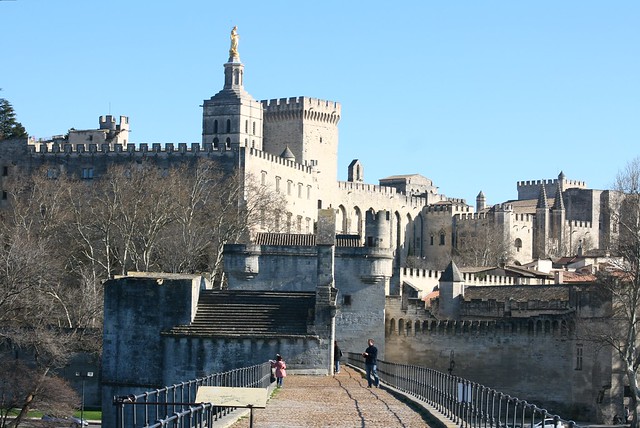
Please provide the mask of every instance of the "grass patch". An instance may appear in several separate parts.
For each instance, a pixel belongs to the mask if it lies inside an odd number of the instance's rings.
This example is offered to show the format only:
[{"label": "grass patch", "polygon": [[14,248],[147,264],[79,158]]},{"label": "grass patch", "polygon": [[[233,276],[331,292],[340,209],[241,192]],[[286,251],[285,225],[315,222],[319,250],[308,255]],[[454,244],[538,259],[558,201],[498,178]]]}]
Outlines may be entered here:
[{"label": "grass patch", "polygon": [[[94,420],[101,421],[102,419],[102,413],[101,411],[93,410],[86,410],[85,408],[83,416],[87,420]],[[75,411],[77,412],[74,412],[73,416],[80,418],[81,412],[79,411]]]}]

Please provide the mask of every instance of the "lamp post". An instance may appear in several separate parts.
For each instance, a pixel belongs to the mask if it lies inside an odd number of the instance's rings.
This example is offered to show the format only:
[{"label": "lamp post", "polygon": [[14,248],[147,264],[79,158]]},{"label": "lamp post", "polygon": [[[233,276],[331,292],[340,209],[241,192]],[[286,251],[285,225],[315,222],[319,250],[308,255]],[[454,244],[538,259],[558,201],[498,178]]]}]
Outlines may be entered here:
[{"label": "lamp post", "polygon": [[81,423],[80,421],[81,426],[84,426],[84,411],[85,389],[85,379],[90,378],[92,378],[94,373],[90,371],[88,372],[77,372],[75,373],[76,377],[82,378],[81,379],[81,418],[80,417]]}]

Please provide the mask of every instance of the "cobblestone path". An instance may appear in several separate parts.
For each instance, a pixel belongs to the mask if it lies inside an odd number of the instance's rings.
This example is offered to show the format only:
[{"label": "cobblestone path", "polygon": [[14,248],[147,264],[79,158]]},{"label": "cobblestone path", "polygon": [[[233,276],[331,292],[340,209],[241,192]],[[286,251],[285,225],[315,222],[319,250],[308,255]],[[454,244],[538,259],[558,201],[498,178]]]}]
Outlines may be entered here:
[{"label": "cobblestone path", "polygon": [[[367,388],[367,382],[359,372],[348,367],[343,367],[340,373],[335,376],[301,376],[291,375],[286,377],[283,388],[277,390],[268,403],[267,409],[254,409],[254,428],[339,427],[343,428],[360,427],[412,427],[429,427],[428,423],[423,416],[382,388]],[[249,418],[245,417],[233,424],[232,428],[249,428]]]}]

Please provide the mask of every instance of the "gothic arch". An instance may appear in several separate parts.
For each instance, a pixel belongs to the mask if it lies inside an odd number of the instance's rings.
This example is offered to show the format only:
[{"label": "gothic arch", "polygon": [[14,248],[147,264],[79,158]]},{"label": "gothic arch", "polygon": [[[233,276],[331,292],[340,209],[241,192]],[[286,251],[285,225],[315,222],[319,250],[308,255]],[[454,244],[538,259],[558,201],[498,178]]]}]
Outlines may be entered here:
[{"label": "gothic arch", "polygon": [[344,234],[348,233],[348,219],[345,207],[343,205],[339,205],[339,206],[337,210],[338,217],[336,220],[336,224],[339,228],[338,232]]},{"label": "gothic arch", "polygon": [[357,206],[354,206],[352,213],[352,219],[351,224],[354,225],[352,232],[357,233],[360,237],[362,243],[364,238],[363,235],[363,218],[361,209]]},{"label": "gothic arch", "polygon": [[414,239],[415,251],[415,255],[421,258],[425,257],[423,247],[424,220],[422,214],[423,213],[419,213],[414,221],[413,233]]}]

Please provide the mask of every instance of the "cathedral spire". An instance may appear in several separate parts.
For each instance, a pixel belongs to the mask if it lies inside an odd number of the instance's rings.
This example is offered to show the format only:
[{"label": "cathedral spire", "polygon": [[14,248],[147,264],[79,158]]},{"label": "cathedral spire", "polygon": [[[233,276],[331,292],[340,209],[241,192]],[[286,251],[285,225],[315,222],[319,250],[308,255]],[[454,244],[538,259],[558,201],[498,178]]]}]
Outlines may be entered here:
[{"label": "cathedral spire", "polygon": [[536,207],[537,209],[544,208],[548,208],[547,198],[546,189],[544,183],[541,183],[540,190],[538,198],[537,206]]}]

